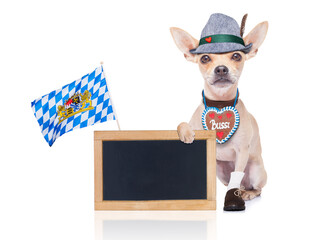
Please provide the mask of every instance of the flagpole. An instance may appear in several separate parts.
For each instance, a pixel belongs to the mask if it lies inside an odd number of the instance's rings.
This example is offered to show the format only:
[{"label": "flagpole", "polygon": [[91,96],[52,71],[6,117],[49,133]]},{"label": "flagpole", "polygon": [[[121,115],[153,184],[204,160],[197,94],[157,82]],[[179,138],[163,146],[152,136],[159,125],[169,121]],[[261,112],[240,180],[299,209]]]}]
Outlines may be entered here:
[{"label": "flagpole", "polygon": [[[111,102],[114,114],[118,128],[119,132],[121,130],[120,127],[119,121],[118,118],[116,109],[112,100],[112,97],[110,93],[111,88],[110,88],[106,78],[105,70],[103,67],[104,75],[106,80],[106,84],[109,90],[109,95]],[[100,63],[102,67],[104,63],[103,62],[102,60]]]}]

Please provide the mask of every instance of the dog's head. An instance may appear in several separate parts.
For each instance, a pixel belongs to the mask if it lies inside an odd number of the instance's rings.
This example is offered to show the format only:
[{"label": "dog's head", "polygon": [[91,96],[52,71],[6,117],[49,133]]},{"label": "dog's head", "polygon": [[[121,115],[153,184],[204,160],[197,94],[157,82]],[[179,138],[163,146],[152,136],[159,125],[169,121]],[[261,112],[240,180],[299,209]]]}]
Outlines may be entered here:
[{"label": "dog's head", "polygon": [[200,42],[194,38],[184,30],[173,27],[169,29],[178,48],[183,52],[186,59],[192,62],[197,63],[205,81],[205,91],[215,100],[228,93],[236,94],[235,93],[237,86],[245,61],[255,56],[260,46],[265,39],[268,27],[268,22],[262,22],[255,27],[247,36],[243,38],[245,45],[252,43],[252,47],[249,53],[246,54],[240,51],[217,54],[194,54],[190,53],[190,50],[197,48]]}]

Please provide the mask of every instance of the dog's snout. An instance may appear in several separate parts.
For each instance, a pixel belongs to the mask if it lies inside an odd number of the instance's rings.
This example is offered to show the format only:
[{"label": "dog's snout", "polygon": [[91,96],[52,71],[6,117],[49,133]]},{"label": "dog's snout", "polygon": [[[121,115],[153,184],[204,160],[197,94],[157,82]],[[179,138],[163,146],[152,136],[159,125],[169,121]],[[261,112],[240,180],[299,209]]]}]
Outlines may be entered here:
[{"label": "dog's snout", "polygon": [[214,69],[215,74],[219,76],[224,76],[228,74],[229,70],[226,66],[222,65],[218,66]]}]

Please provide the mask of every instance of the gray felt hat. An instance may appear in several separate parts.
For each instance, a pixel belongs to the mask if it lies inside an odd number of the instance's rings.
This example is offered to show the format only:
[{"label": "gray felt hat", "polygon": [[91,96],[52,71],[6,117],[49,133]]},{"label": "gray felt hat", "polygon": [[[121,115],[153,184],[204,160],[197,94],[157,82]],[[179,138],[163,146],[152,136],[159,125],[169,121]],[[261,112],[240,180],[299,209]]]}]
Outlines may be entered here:
[{"label": "gray felt hat", "polygon": [[220,13],[216,13],[211,15],[201,34],[201,38],[199,44],[199,46],[195,49],[190,50],[190,53],[194,54],[209,53],[223,53],[237,51],[241,51],[247,53],[251,50],[252,42],[246,46],[240,34],[240,28],[237,22],[232,18],[226,15]]}]

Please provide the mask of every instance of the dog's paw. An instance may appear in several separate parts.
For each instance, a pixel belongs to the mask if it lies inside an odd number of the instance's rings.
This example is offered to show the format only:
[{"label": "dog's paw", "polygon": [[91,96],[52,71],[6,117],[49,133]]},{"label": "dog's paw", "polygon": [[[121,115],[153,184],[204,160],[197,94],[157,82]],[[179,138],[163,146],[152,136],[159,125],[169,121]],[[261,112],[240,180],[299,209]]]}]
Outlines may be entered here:
[{"label": "dog's paw", "polygon": [[178,128],[177,129],[178,134],[181,141],[185,143],[190,144],[194,141],[195,134],[188,123],[182,122],[184,123],[179,124]]},{"label": "dog's paw", "polygon": [[261,190],[255,189],[251,190],[241,190],[242,193],[241,196],[245,201],[254,199],[255,197],[260,196],[261,192]]}]

